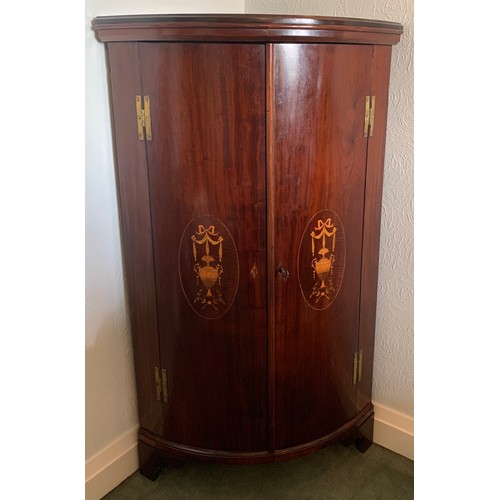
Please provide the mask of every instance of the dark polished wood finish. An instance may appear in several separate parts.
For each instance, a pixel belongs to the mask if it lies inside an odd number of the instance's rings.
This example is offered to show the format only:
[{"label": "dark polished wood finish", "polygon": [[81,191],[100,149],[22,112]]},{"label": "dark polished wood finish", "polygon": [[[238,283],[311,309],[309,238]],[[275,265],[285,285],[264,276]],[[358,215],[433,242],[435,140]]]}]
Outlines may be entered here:
[{"label": "dark polished wood finish", "polygon": [[[367,140],[363,136],[365,97],[370,94],[372,46],[281,44],[274,47],[275,81],[274,95],[275,109],[274,145],[275,151],[276,203],[275,207],[276,247],[273,257],[276,267],[282,265],[291,272],[286,282],[278,278],[276,286],[276,390],[275,407],[277,426],[277,447],[284,448],[313,440],[348,422],[356,414],[352,362],[357,345],[363,224],[363,207]],[[323,309],[313,309],[312,304],[322,308],[330,302],[325,296],[311,301],[312,283],[306,282],[305,298],[299,290],[299,269],[303,268],[312,281],[313,275],[310,232],[319,220],[326,221],[329,215],[318,213],[326,209],[335,212],[341,220],[348,250],[343,281],[341,285],[335,300]],[[334,267],[340,265],[337,247]],[[303,235],[308,237],[302,246]],[[297,252],[305,246],[305,252]]]},{"label": "dark polished wood finish", "polygon": [[147,16],[142,15],[97,17],[94,21],[94,28],[102,42],[129,41],[214,41],[229,42],[233,41],[262,42],[298,42],[307,43],[318,37],[323,42],[366,44],[374,43],[392,45],[398,43],[402,28],[401,24],[384,21],[326,17],[291,17],[275,15],[237,15],[233,14],[191,15],[187,14],[175,15]]},{"label": "dark polished wood finish", "polygon": [[[382,21],[313,17],[223,15],[107,16],[93,21],[97,35],[108,47],[124,255],[135,357],[139,406],[139,456],[141,473],[154,480],[163,466],[178,465],[188,459],[232,463],[274,462],[308,454],[334,442],[353,443],[364,452],[373,440],[373,406],[371,401],[380,219],[391,46],[399,41],[402,25]],[[134,96],[150,96],[152,141],[138,140]],[[366,97],[376,95],[374,134],[366,138],[363,133]],[[336,227],[335,238],[315,247],[315,226]],[[154,367],[165,370],[168,394],[156,399]],[[363,352],[362,380],[353,380],[354,353]],[[326,254],[333,264],[327,278],[313,262]]]},{"label": "dark polished wood finish", "polygon": [[366,421],[362,423],[354,433],[355,439],[355,446],[361,453],[365,453],[373,443],[374,416],[373,412]]},{"label": "dark polished wood finish", "polygon": [[261,452],[234,452],[230,451],[196,448],[169,441],[157,435],[146,430],[139,429],[139,442],[145,443],[152,449],[158,450],[165,456],[165,460],[175,458],[229,464],[246,464],[273,463],[300,457],[310,454],[336,442],[344,442],[351,436],[353,442],[364,435],[359,430],[373,414],[373,405],[369,404],[352,419],[328,434],[312,441],[291,447]]},{"label": "dark polished wood finish", "polygon": [[138,445],[139,465],[139,469],[142,475],[153,481],[157,479],[164,465],[164,458],[165,454],[153,447],[139,440]]},{"label": "dark polished wood finish", "polygon": [[356,409],[362,408],[371,401],[374,351],[374,337],[376,318],[376,309],[381,213],[385,147],[391,53],[391,47],[374,46],[373,51],[372,90],[370,95],[376,95],[375,122],[374,134],[368,142],[363,233],[363,253],[361,273],[361,290],[359,336],[358,348],[363,350],[363,373],[361,381],[357,383]]},{"label": "dark polished wood finish", "polygon": [[158,477],[164,467],[170,467],[179,468],[186,464],[186,460],[162,451],[155,447],[147,444],[143,441],[139,439],[138,446],[138,450],[140,469],[141,474],[154,482]]},{"label": "dark polished wood finish", "polygon": [[268,423],[269,433],[268,445],[270,450],[276,450],[275,433],[276,420],[275,415],[275,378],[274,374],[276,369],[275,344],[275,289],[277,272],[274,259],[276,230],[275,229],[275,184],[274,135],[274,116],[275,111],[274,94],[274,44],[266,44],[266,157],[266,167],[267,197],[266,201],[267,209],[267,274],[269,278],[267,284],[268,318],[268,391],[269,419]]},{"label": "dark polished wood finish", "polygon": [[155,366],[160,366],[160,358],[158,340],[155,277],[147,165],[144,142],[137,141],[137,128],[133,126],[135,122],[135,96],[141,94],[138,43],[117,43],[108,45],[109,82],[110,81],[113,118],[115,151],[121,220],[123,256],[127,288],[128,308],[132,332],[139,413],[139,420],[142,427],[161,434],[163,427],[162,404],[156,398],[154,371]]},{"label": "dark polished wood finish", "polygon": [[133,15],[101,16],[95,17],[94,24],[99,27],[111,24],[138,24],[142,25],[168,23],[173,26],[186,28],[194,26],[207,25],[212,28],[233,27],[264,28],[277,27],[309,27],[313,29],[320,29],[330,26],[347,29],[356,28],[360,30],[402,33],[402,26],[398,23],[380,20],[354,18],[321,16],[303,16],[299,17],[267,14],[263,15],[247,14],[157,14],[153,15]]},{"label": "dark polished wood finish", "polygon": [[[151,97],[153,141],[147,142],[158,302],[158,335],[161,352],[161,364],[168,372],[169,404],[164,406],[165,439],[195,447],[243,451],[267,450],[267,355],[265,117],[265,46],[256,44],[140,44],[143,93]],[[235,266],[239,264],[239,282],[233,304],[224,294],[224,304],[195,304],[196,293],[185,295],[180,283],[190,283],[197,288],[191,237],[201,222],[207,228],[211,225],[223,236],[221,288],[235,287]],[[238,253],[237,257],[230,253],[231,236]],[[185,242],[179,255],[179,244],[184,233]],[[223,231],[217,220],[224,224],[228,231]],[[218,255],[218,246],[211,254]],[[258,271],[254,279],[252,269]]]}]

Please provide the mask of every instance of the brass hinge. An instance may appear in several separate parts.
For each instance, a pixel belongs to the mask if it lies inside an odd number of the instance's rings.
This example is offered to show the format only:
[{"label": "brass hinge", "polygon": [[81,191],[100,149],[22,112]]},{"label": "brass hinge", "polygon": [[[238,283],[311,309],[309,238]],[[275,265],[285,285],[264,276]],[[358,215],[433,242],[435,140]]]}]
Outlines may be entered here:
[{"label": "brass hinge", "polygon": [[363,132],[364,137],[373,136],[374,127],[375,107],[375,102],[376,96],[366,96],[365,101],[364,126],[364,134]]},{"label": "brass hinge", "polygon": [[363,353],[361,349],[358,354],[358,352],[354,353],[353,372],[353,385],[355,385],[361,381],[362,375],[362,355]]},{"label": "brass hinge", "polygon": [[160,375],[160,369],[157,367],[155,367],[155,381],[156,399],[160,401],[163,399],[163,402],[168,403],[168,393],[167,378],[167,374],[166,369],[161,369],[161,378]]},{"label": "brass hinge", "polygon": [[150,142],[152,139],[151,121],[150,104],[150,96],[144,96],[144,109],[142,106],[142,98],[140,95],[136,95],[136,117],[138,133],[138,140],[144,140],[144,128],[146,131],[146,139]]}]

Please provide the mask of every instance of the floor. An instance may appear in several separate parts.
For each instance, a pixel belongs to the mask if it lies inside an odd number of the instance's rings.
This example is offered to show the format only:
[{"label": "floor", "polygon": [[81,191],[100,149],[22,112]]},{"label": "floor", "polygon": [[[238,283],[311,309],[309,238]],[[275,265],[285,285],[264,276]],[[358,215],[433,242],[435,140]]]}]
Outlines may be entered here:
[{"label": "floor", "polygon": [[280,463],[257,465],[225,465],[194,463],[188,463],[182,467],[165,469],[156,481],[152,482],[136,472],[106,496],[104,500],[161,499],[189,500],[208,499],[312,499],[317,500],[322,499],[355,500],[375,499],[380,500],[413,499],[413,462],[391,451],[374,444],[365,454],[359,453],[354,446],[346,447],[336,444],[308,456]]}]

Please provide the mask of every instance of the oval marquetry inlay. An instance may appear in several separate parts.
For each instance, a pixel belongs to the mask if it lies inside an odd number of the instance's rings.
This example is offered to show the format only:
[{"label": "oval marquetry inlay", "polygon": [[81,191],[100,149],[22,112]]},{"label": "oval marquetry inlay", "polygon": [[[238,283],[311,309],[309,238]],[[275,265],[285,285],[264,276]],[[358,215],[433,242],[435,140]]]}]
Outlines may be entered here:
[{"label": "oval marquetry inlay", "polygon": [[326,209],[318,212],[311,218],[303,232],[298,254],[298,269],[299,285],[303,296],[308,305],[317,310],[325,309],[332,304],[340,290],[344,273],[346,249],[344,229],[340,220],[336,213],[331,210]]},{"label": "oval marquetry inlay", "polygon": [[237,250],[233,239],[227,227],[217,218],[210,216],[200,216],[190,221],[183,232],[179,248],[179,274],[182,288],[187,301],[195,312],[202,317],[208,319],[215,319],[220,317],[228,311],[232,304],[237,293],[239,276],[239,266]]}]

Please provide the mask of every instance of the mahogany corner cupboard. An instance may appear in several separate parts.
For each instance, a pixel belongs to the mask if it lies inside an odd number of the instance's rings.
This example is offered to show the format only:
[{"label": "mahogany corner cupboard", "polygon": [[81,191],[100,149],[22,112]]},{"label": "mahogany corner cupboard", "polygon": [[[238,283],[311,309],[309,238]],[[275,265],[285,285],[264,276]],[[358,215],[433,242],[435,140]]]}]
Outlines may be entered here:
[{"label": "mahogany corner cupboard", "polygon": [[273,462],[307,454],[334,442],[355,443],[362,452],[371,444],[373,431],[372,379],[381,203],[391,49],[399,41],[403,26],[391,22],[342,18],[235,15],[144,15],[95,18],[93,25],[99,40],[106,43],[110,87],[124,259],[135,360],[140,426],[138,440],[141,473],[154,480],[162,467],[193,459],[230,463]]}]

